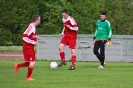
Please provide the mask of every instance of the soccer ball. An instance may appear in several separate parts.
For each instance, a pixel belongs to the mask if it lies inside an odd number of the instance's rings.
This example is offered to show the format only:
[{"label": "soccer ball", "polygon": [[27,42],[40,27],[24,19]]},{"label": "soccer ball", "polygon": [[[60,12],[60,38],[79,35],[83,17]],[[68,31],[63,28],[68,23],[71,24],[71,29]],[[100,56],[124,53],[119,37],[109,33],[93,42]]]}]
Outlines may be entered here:
[{"label": "soccer ball", "polygon": [[54,61],[50,63],[50,67],[53,69],[56,69],[58,66],[57,62],[54,62]]}]

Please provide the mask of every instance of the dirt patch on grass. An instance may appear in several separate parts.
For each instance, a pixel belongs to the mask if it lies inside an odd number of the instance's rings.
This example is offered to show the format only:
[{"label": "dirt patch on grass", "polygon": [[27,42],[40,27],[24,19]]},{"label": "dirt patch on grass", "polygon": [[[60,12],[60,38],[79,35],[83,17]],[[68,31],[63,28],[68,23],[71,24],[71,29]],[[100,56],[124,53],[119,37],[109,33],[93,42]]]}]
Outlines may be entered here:
[{"label": "dirt patch on grass", "polygon": [[23,53],[21,52],[0,52],[0,60],[23,60]]}]

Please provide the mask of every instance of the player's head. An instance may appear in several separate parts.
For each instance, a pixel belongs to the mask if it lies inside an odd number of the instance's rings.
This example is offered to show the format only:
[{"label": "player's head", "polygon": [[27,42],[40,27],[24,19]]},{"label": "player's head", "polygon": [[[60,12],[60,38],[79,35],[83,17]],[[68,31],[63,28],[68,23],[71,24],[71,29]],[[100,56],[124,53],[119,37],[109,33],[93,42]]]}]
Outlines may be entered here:
[{"label": "player's head", "polygon": [[68,12],[68,10],[64,9],[66,10],[62,10],[62,17],[65,19],[67,19],[69,15]]},{"label": "player's head", "polygon": [[102,12],[100,16],[100,20],[102,20],[102,21],[106,19],[106,12]]},{"label": "player's head", "polygon": [[31,20],[33,24],[34,23],[36,25],[38,25],[39,24],[41,19],[39,15],[33,15]]}]

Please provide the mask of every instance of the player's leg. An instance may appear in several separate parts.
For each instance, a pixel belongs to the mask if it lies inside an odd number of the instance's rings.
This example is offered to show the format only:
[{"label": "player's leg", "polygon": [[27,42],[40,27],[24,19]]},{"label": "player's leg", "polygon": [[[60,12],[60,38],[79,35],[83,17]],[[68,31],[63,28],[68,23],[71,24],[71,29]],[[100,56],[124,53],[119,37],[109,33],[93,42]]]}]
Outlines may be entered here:
[{"label": "player's leg", "polygon": [[65,45],[61,43],[59,46],[59,50],[60,56],[62,62],[66,62],[65,57],[64,49]]},{"label": "player's leg", "polygon": [[96,41],[94,45],[93,52],[96,56],[101,63],[101,56],[99,52],[98,51],[100,47],[100,41]]},{"label": "player's leg", "polygon": [[61,67],[62,65],[66,65],[65,55],[64,48],[66,44],[67,46],[67,41],[65,37],[63,37],[60,43],[59,48],[59,54],[61,59],[61,63],[57,65],[59,66],[57,67]]},{"label": "player's leg", "polygon": [[104,66],[105,58],[105,46],[106,42],[107,41],[103,40],[101,42],[100,52],[101,56],[101,65]]},{"label": "player's leg", "polygon": [[34,80],[31,76],[34,68],[35,62],[36,61],[30,61],[30,63],[28,69],[26,80]]},{"label": "player's leg", "polygon": [[22,63],[18,63],[20,64],[15,63],[14,66],[14,73],[17,74],[18,74],[18,69],[21,67],[25,67],[29,66],[29,62],[24,62]]},{"label": "player's leg", "polygon": [[35,61],[36,61],[35,57],[35,53],[34,49],[28,49],[27,53],[29,57],[28,59],[27,57],[27,61],[29,61],[29,63],[27,75],[26,80],[34,80],[31,76],[34,69]]},{"label": "player's leg", "polygon": [[61,63],[57,65],[60,67],[63,65],[66,65],[65,54],[64,49],[65,45],[61,43],[60,42],[59,48],[59,52],[61,60]]},{"label": "player's leg", "polygon": [[29,61],[28,61],[25,59],[30,57],[27,55],[27,53],[28,55],[27,50],[23,49],[23,53],[25,61],[26,62],[21,63],[17,64],[19,63],[14,63],[14,73],[17,74],[18,73],[18,69],[21,67],[28,67],[29,65]]},{"label": "player's leg", "polygon": [[75,69],[76,59],[76,48],[75,50],[76,44],[76,39],[69,39],[69,47],[71,50],[71,57],[72,63],[69,69],[67,70],[74,70]]},{"label": "player's leg", "polygon": [[70,68],[67,70],[74,70],[75,69],[76,61],[76,50],[75,49],[71,49],[72,57],[71,55],[72,64]]}]

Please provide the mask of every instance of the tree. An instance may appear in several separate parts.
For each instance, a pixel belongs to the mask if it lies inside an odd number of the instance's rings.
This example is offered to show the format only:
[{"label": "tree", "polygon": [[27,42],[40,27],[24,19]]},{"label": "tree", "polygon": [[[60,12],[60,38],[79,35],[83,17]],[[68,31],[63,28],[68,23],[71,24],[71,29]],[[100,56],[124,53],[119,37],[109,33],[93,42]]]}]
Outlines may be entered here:
[{"label": "tree", "polygon": [[110,22],[112,26],[113,30],[113,34],[124,34],[129,35],[133,34],[132,27],[133,29],[133,15],[132,17],[133,11],[133,0],[11,0],[1,0],[0,3],[0,13],[0,18],[1,16],[0,23],[0,37],[1,35],[0,41],[1,41],[0,45],[22,45],[22,41],[21,36],[24,31],[29,23],[32,16],[32,15],[37,14],[41,16],[41,23],[37,28],[37,34],[57,34],[61,33],[63,27],[62,23],[62,19],[61,12],[64,9],[68,9],[70,13],[71,16],[74,17],[77,22],[79,26],[78,34],[93,34],[95,31],[95,24],[99,17],[101,11],[106,11],[107,13],[107,18]]}]

